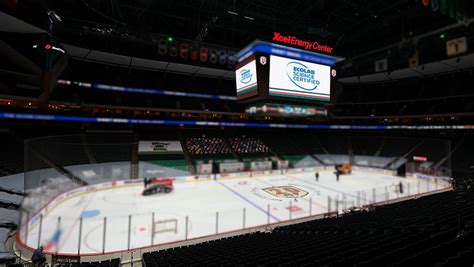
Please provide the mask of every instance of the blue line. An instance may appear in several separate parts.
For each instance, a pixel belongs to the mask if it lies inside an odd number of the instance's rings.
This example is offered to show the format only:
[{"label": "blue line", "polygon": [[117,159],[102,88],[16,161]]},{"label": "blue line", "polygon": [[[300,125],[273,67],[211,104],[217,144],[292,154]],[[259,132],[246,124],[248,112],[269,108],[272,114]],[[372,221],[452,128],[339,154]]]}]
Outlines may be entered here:
[{"label": "blue line", "polygon": [[[242,199],[256,208],[261,211],[265,214],[268,214],[267,211],[262,208],[245,197],[236,191],[226,185],[220,181],[217,180],[216,182],[217,182],[225,188],[233,193]],[[270,213],[269,216],[278,222],[282,221],[281,220],[277,218]]]}]

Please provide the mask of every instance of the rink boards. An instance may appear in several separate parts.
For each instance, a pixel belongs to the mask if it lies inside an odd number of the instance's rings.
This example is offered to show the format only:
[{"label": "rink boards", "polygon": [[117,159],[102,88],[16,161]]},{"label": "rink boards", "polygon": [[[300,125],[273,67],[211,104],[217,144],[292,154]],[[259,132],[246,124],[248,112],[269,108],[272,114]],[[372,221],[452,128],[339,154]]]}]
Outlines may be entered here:
[{"label": "rink boards", "polygon": [[[17,240],[20,245],[31,249],[40,244],[46,247],[46,252],[63,255],[93,255],[105,253],[113,253],[134,249],[173,243],[255,227],[284,222],[330,212],[341,211],[352,206],[361,206],[439,191],[449,187],[447,179],[415,174],[413,178],[402,178],[393,176],[391,172],[364,168],[354,168],[353,175],[341,176],[338,183],[331,169],[325,170],[319,169],[320,176],[317,182],[315,178],[315,170],[284,171],[234,174],[230,175],[213,175],[199,178],[191,177],[176,177],[174,192],[142,197],[143,180],[113,181],[74,189],[59,195],[53,199],[23,225],[17,235]],[[157,231],[155,222],[175,219],[177,228],[153,234]],[[401,181],[404,188],[403,193],[397,188]]]}]

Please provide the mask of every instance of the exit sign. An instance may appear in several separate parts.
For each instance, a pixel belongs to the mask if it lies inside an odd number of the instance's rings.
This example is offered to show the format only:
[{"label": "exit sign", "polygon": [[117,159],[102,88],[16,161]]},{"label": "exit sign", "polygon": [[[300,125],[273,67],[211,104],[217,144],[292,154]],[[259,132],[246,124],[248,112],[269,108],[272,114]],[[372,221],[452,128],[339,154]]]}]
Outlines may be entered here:
[{"label": "exit sign", "polygon": [[415,161],[419,161],[423,162],[427,161],[427,157],[421,156],[413,156],[413,160]]}]

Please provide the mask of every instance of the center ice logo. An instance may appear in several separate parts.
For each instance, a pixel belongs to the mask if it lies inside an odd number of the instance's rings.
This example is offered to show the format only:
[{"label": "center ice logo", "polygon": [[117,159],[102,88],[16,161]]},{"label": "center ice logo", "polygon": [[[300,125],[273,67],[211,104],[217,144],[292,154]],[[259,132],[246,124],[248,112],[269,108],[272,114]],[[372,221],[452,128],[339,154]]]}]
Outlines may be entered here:
[{"label": "center ice logo", "polygon": [[291,82],[292,82],[297,86],[302,89],[308,91],[312,91],[316,89],[320,85],[320,81],[315,78],[316,73],[315,70],[310,68],[303,64],[299,62],[289,62],[287,65],[287,75]]},{"label": "center ice logo", "polygon": [[262,190],[269,194],[270,194],[276,197],[287,198],[300,198],[304,197],[310,193],[300,188],[293,186],[273,186],[275,187],[271,187],[263,188]]},{"label": "center ice logo", "polygon": [[244,69],[242,70],[241,70],[239,74],[240,74],[240,81],[244,84],[246,84],[250,82],[252,78],[253,75],[252,74],[250,70],[251,69]]}]

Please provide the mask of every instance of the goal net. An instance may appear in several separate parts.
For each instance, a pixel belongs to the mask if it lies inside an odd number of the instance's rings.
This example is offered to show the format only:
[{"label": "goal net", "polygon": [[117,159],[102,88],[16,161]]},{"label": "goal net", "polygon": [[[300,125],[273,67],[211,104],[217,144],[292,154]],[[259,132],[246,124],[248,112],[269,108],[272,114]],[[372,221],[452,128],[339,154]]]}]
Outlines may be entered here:
[{"label": "goal net", "polygon": [[178,223],[177,219],[168,219],[164,220],[159,220],[154,222],[152,230],[153,236],[155,236],[158,234],[169,232],[174,232],[175,234],[177,233],[177,229]]},{"label": "goal net", "polygon": [[392,185],[392,192],[396,194],[403,194],[404,190],[406,190],[406,184],[402,184],[401,188],[400,185],[401,184],[396,184]]}]

